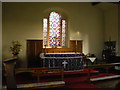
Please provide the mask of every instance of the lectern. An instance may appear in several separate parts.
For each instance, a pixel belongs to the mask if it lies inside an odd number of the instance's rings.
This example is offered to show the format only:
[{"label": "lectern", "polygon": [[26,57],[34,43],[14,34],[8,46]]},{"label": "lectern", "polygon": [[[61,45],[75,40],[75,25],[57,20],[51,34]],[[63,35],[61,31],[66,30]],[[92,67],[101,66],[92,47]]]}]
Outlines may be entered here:
[{"label": "lectern", "polygon": [[17,88],[15,77],[15,75],[14,71],[15,69],[14,70],[15,66],[17,58],[18,57],[12,57],[14,58],[10,58],[3,61],[4,69],[4,73],[6,80],[7,90],[9,90]]}]

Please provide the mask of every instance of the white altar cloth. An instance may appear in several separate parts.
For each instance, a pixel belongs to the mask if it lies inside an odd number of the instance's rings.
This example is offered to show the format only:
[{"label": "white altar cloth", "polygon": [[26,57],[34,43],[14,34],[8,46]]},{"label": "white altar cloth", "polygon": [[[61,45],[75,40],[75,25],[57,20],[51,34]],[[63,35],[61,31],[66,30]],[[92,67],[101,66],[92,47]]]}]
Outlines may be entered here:
[{"label": "white altar cloth", "polygon": [[86,59],[88,59],[93,63],[96,59],[96,57],[89,57]]}]

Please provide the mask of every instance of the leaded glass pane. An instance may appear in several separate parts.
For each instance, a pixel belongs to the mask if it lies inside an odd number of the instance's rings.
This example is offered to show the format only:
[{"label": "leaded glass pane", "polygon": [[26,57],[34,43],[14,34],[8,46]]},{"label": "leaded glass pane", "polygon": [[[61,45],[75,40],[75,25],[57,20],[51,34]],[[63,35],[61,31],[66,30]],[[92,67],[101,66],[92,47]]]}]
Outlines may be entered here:
[{"label": "leaded glass pane", "polygon": [[46,46],[47,46],[47,42],[48,32],[47,33],[48,28],[48,24],[47,21],[48,23],[47,19],[43,19],[43,45]]},{"label": "leaded glass pane", "polygon": [[51,12],[49,18],[49,25],[50,29],[49,38],[49,42],[50,46],[60,46],[60,25],[61,21],[60,23],[61,16],[57,13],[55,12]]},{"label": "leaded glass pane", "polygon": [[66,33],[65,35],[66,28],[66,24],[65,20],[62,20],[62,46],[65,46],[65,37]]}]

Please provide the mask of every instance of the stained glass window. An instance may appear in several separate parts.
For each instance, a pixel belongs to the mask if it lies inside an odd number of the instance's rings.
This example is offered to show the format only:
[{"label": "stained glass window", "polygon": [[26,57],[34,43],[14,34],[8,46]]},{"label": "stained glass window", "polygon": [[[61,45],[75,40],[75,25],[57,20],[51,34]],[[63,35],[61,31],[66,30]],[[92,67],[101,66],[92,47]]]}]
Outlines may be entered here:
[{"label": "stained glass window", "polygon": [[49,20],[47,19],[43,19],[43,39],[44,37],[43,41],[43,45],[46,46],[54,47],[65,46],[65,43],[66,39],[65,41],[66,37],[66,21],[61,19],[61,18],[60,14],[59,14],[55,12],[51,12],[49,16]]}]

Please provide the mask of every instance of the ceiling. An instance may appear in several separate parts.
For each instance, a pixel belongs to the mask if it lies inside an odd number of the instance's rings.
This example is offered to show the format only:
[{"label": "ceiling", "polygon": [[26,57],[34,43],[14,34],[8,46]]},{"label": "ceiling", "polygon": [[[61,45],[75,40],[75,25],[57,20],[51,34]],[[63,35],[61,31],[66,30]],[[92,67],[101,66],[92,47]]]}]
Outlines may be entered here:
[{"label": "ceiling", "polygon": [[105,11],[111,9],[118,7],[119,4],[120,6],[120,3],[118,2],[93,2],[92,5],[101,9]]}]

